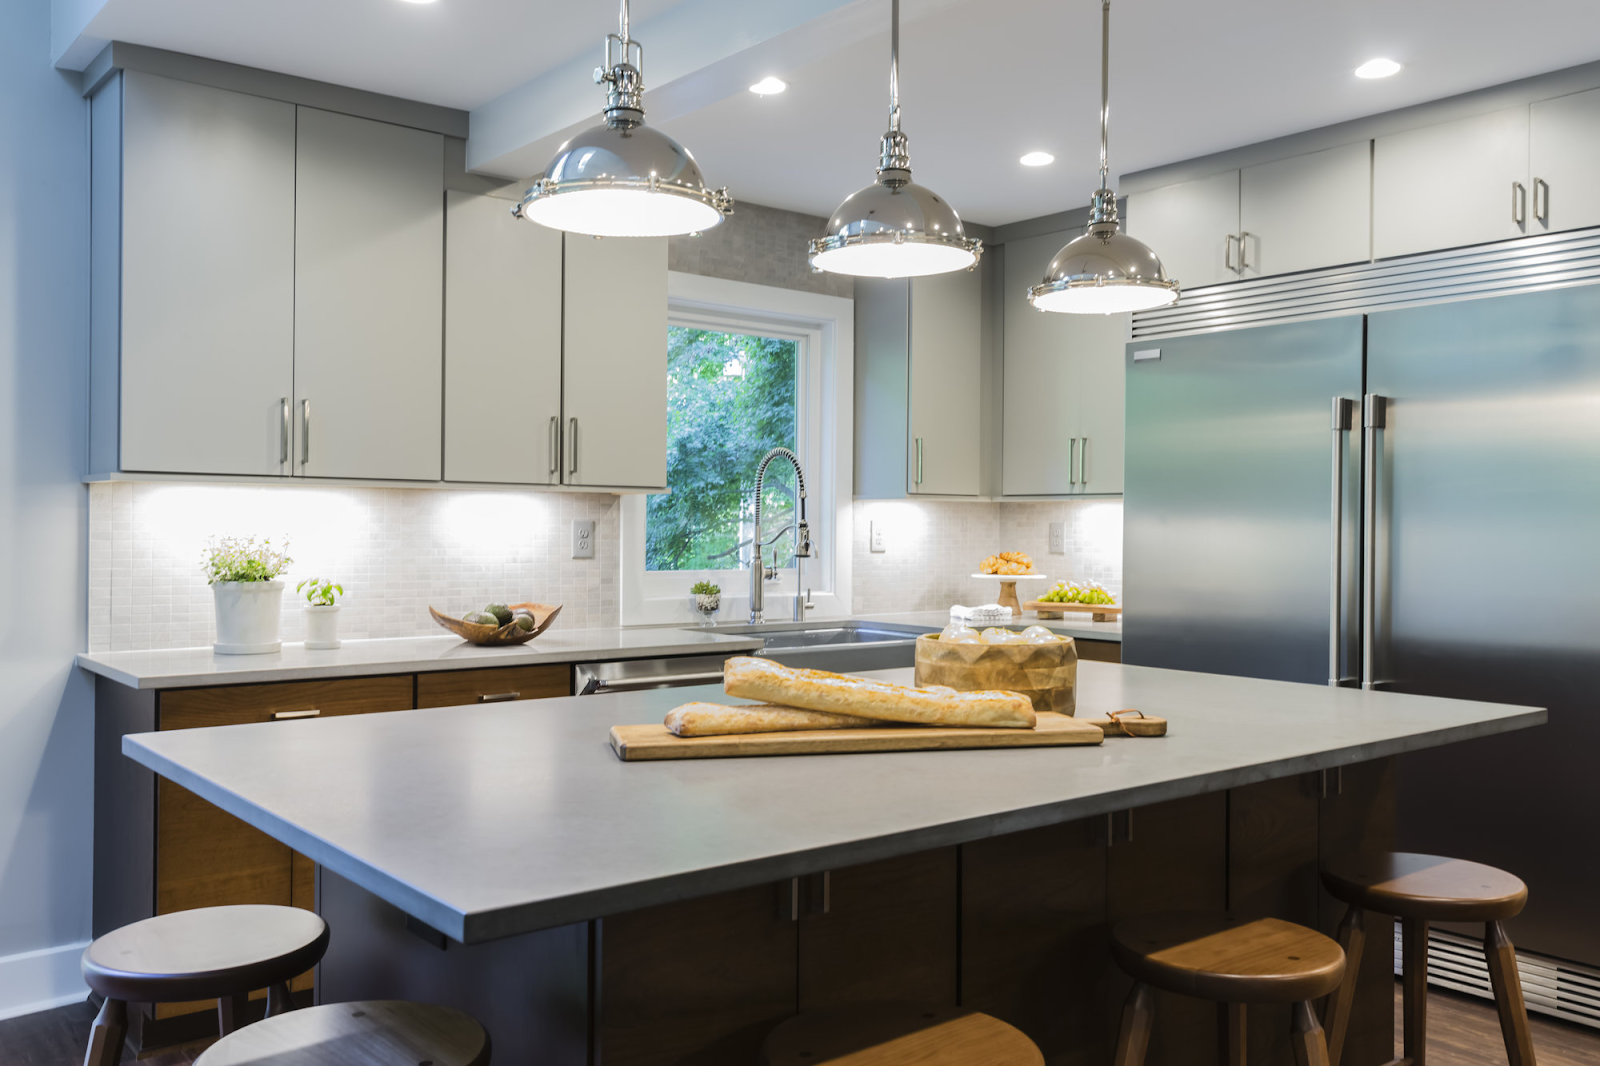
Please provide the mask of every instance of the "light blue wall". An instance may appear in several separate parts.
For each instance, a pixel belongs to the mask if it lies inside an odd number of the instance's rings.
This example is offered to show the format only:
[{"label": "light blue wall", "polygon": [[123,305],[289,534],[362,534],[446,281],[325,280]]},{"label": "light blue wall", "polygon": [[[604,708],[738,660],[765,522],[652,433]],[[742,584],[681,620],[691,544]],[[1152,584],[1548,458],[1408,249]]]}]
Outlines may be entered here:
[{"label": "light blue wall", "polygon": [[0,1017],[84,994],[75,959],[89,933],[92,817],[92,688],[71,663],[86,633],[86,491],[80,482],[86,446],[88,263],[87,108],[68,76],[52,68],[50,0],[5,0],[0,5]]}]

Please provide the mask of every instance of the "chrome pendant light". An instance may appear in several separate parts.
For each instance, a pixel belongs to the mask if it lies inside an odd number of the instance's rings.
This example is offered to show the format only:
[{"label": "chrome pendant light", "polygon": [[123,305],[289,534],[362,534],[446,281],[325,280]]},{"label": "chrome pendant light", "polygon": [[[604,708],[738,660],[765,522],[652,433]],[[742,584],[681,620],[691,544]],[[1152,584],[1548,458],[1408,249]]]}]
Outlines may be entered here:
[{"label": "chrome pendant light", "polygon": [[877,181],[851,195],[838,208],[828,223],[828,235],[809,242],[809,260],[813,270],[868,277],[893,278],[931,275],[974,267],[982,252],[981,241],[967,238],[958,215],[943,199],[930,190],[912,182],[906,135],[901,131],[898,85],[899,0],[891,0],[890,125],[882,139]]},{"label": "chrome pendant light", "polygon": [[1100,187],[1092,199],[1088,232],[1065,245],[1050,262],[1043,283],[1030,288],[1027,296],[1037,309],[1054,312],[1107,314],[1147,309],[1171,304],[1179,298],[1178,281],[1168,279],[1159,258],[1147,245],[1120,231],[1115,195],[1108,187],[1108,89],[1110,0],[1102,0],[1102,96],[1100,116]]},{"label": "chrome pendant light", "polygon": [[604,123],[584,131],[563,144],[541,178],[532,185],[514,212],[519,217],[557,229],[601,237],[650,237],[697,233],[715,226],[732,213],[733,202],[725,189],[709,189],[692,155],[672,138],[644,125],[642,46],[629,35],[629,0],[621,0],[620,33],[607,35],[604,46],[604,66],[595,70],[595,82],[609,85]]}]

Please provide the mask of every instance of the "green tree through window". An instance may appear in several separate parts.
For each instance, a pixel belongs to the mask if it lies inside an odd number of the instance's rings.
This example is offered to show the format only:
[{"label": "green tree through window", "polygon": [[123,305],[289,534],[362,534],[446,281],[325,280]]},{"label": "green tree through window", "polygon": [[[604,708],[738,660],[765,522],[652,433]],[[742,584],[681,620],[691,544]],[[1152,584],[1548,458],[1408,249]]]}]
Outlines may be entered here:
[{"label": "green tree through window", "polygon": [[[645,568],[652,571],[738,569],[748,554],[751,495],[759,459],[774,446],[796,447],[799,342],[739,333],[669,326],[667,353],[668,399],[667,483],[671,493],[647,498]],[[793,519],[793,477],[785,465],[769,467],[763,502],[764,537],[769,538]]]}]

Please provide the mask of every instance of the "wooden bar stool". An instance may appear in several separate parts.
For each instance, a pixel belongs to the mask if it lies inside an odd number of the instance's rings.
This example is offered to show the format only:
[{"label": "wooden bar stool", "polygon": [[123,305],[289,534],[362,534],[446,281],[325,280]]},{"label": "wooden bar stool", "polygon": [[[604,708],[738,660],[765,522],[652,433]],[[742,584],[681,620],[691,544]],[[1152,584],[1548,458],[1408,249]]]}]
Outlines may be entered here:
[{"label": "wooden bar stool", "polygon": [[466,1014],[448,1007],[399,1001],[360,1001],[313,1007],[266,1019],[224,1037],[200,1055],[194,1066],[356,1066],[485,1066],[490,1060],[490,1039],[482,1026]]},{"label": "wooden bar stool", "polygon": [[328,925],[315,913],[291,906],[243,905],[193,909],[149,918],[112,931],[92,942],[81,957],[81,970],[89,988],[105,997],[91,1033],[84,1066],[113,1066],[120,1061],[127,1030],[127,1002],[154,1003],[217,999],[220,1033],[232,1033],[250,991],[268,990],[267,1016],[275,1016],[289,1009],[288,981],[314,966],[322,958],[329,941]]},{"label": "wooden bar stool", "polygon": [[1426,1066],[1426,996],[1429,926],[1432,921],[1485,923],[1484,949],[1510,1066],[1535,1066],[1534,1050],[1513,947],[1501,923],[1521,912],[1527,901],[1527,885],[1508,872],[1474,862],[1413,853],[1381,852],[1353,856],[1324,868],[1321,878],[1330,893],[1350,906],[1337,932],[1351,962],[1327,1013],[1332,1062],[1338,1062],[1350,1016],[1360,956],[1364,950],[1366,910],[1401,919],[1403,956],[1402,999],[1404,1057],[1394,1062]]},{"label": "wooden bar stool", "polygon": [[1328,1066],[1328,1044],[1310,1002],[1335,991],[1345,970],[1344,954],[1335,941],[1311,929],[1274,918],[1244,921],[1221,915],[1184,913],[1141,916],[1120,922],[1113,931],[1112,950],[1117,963],[1136,981],[1125,1005],[1114,1062],[1116,1066],[1140,1066],[1144,1060],[1154,1022],[1154,988],[1218,1002],[1224,1066],[1245,1066],[1247,1003],[1292,1003],[1292,1047],[1299,1066]]},{"label": "wooden bar stool", "polygon": [[769,1033],[761,1049],[760,1066],[973,1066],[1043,1066],[1044,1058],[1035,1044],[1017,1029],[991,1016],[957,1008],[936,1008],[907,1003],[875,1003],[849,1006],[803,1013],[787,1020]]}]

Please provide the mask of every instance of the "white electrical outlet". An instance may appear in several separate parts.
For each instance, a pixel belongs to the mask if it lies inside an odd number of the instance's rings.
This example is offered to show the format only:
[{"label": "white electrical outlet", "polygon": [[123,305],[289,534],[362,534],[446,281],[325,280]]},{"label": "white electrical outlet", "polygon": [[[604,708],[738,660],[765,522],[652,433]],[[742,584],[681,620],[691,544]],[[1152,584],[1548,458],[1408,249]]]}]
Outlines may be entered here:
[{"label": "white electrical outlet", "polygon": [[1063,522],[1051,522],[1049,526],[1049,554],[1065,554],[1065,534]]},{"label": "white electrical outlet", "polygon": [[876,553],[886,552],[884,531],[878,522],[874,521],[869,523],[869,547],[871,552]]},{"label": "white electrical outlet", "polygon": [[572,559],[593,559],[595,555],[595,520],[574,520],[572,524]]}]

